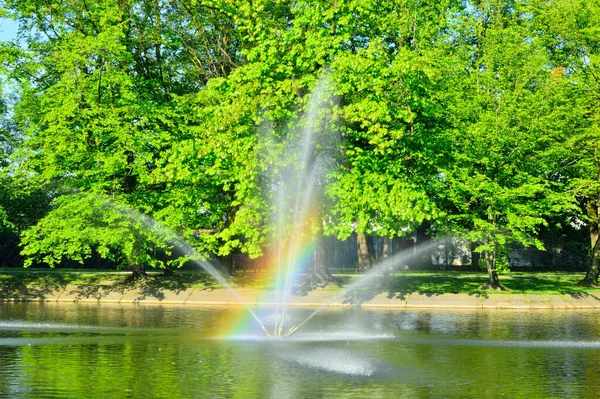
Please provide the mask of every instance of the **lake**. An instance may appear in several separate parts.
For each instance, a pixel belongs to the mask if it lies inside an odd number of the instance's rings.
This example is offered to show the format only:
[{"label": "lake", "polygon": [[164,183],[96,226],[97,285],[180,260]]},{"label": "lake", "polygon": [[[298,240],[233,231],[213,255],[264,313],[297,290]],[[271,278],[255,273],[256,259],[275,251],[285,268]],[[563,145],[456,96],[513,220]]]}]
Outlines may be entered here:
[{"label": "lake", "polygon": [[[403,309],[385,310],[353,308],[326,309],[300,328],[292,337],[268,338],[240,307],[215,307],[42,303],[0,303],[0,397],[13,398],[393,398],[496,398],[567,398],[598,397],[600,390],[600,312],[579,310],[543,311],[487,310],[444,311]],[[299,323],[315,309],[291,310],[291,323]],[[263,310],[261,316],[268,321],[268,310]]]}]

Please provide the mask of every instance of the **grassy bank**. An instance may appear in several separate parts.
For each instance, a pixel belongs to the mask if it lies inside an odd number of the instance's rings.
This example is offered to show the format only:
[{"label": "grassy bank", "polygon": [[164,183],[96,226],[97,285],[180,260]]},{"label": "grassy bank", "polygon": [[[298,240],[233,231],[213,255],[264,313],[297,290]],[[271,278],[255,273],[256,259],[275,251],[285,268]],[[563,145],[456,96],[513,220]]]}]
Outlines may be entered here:
[{"label": "grassy bank", "polygon": [[[327,286],[325,290],[342,290],[352,285],[354,289],[374,292],[419,293],[444,294],[444,293],[469,294],[489,293],[502,295],[511,294],[547,295],[554,294],[571,294],[600,292],[600,288],[589,288],[577,287],[576,283],[584,276],[580,274],[556,273],[513,273],[501,277],[502,284],[506,287],[506,291],[484,291],[480,289],[487,279],[486,274],[471,272],[438,271],[434,272],[396,272],[391,275],[388,283],[383,283],[381,275],[361,279],[361,275],[347,273],[334,275],[338,284]],[[45,288],[57,288],[69,285],[86,286],[125,286],[133,283],[126,283],[129,273],[94,270],[0,269],[0,294],[8,295],[24,291],[29,287]],[[210,289],[223,288],[209,274],[195,271],[177,271],[173,276],[166,276],[161,272],[150,272],[147,279],[138,281],[133,284],[149,288],[179,290],[190,288]],[[229,278],[233,287],[266,290],[274,289],[272,274],[261,272],[239,272]]]},{"label": "grassy bank", "polygon": [[[506,276],[501,276],[501,282],[506,289],[502,291],[485,291],[480,288],[487,280],[487,276],[479,274],[462,274],[420,273],[418,274],[398,274],[391,276],[389,286],[385,289],[392,292],[442,294],[446,293],[479,294],[485,292],[489,294],[537,294],[541,295],[558,294],[570,294],[600,292],[599,288],[587,288],[575,286],[581,280],[582,276],[545,273],[540,273],[524,275]],[[342,286],[346,285],[353,281],[356,277],[339,277],[342,281]],[[371,284],[370,289],[374,288],[375,284]]]}]

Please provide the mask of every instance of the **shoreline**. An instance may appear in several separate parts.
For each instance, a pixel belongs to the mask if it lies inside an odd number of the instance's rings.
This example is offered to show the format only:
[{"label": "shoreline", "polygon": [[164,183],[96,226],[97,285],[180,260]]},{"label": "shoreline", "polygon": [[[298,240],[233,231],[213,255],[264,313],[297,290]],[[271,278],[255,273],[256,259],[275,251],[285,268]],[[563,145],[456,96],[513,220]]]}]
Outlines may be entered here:
[{"label": "shoreline", "polygon": [[[292,295],[288,301],[288,306],[320,307],[325,305],[329,307],[357,307],[399,309],[429,308],[434,309],[600,309],[600,294],[588,293],[566,294],[515,294],[499,293],[467,294],[452,294],[383,292],[379,293],[355,292],[347,292],[342,294],[338,291],[314,290],[302,295]],[[148,287],[131,287],[115,285],[69,285],[62,287],[40,287],[30,286],[18,293],[9,293],[0,291],[0,302],[110,303],[117,304],[164,304],[186,306],[244,306],[236,296],[226,289],[187,288],[183,289],[171,289]],[[275,306],[275,292],[252,289],[238,289],[235,294],[250,307],[264,307]]]}]

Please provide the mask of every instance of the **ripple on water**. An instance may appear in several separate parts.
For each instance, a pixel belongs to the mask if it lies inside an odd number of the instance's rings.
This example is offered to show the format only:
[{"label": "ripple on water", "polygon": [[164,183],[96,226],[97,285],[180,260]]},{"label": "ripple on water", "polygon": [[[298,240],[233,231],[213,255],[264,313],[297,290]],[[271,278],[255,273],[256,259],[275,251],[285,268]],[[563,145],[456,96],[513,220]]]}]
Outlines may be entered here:
[{"label": "ripple on water", "polygon": [[297,333],[292,336],[276,337],[269,337],[264,334],[250,334],[234,335],[223,337],[224,340],[243,341],[270,342],[278,343],[285,342],[301,343],[316,342],[351,342],[368,341],[389,340],[394,338],[394,335],[390,334],[378,334],[355,332],[309,332],[305,333]]},{"label": "ripple on water", "polygon": [[358,353],[351,351],[334,348],[324,348],[310,349],[304,348],[300,350],[287,350],[279,354],[280,358],[284,360],[306,368],[353,376],[370,377],[378,373],[381,368],[378,360],[363,356]]}]

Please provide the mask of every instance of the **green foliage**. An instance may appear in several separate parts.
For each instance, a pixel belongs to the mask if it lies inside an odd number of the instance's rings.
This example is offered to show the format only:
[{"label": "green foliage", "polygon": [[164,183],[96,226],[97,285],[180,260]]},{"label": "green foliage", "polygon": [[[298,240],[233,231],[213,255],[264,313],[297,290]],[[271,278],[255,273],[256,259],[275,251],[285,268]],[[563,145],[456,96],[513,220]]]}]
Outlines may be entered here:
[{"label": "green foliage", "polygon": [[546,46],[550,50],[552,65],[555,69],[556,77],[556,86],[563,96],[569,98],[568,111],[563,113],[564,128],[569,134],[560,141],[561,146],[557,150],[557,154],[564,159],[564,167],[561,172],[570,178],[570,186],[582,200],[594,202],[597,208],[597,200],[600,195],[600,183],[598,172],[600,165],[598,158],[598,141],[600,137],[600,84],[598,80],[600,76],[600,31],[598,27],[600,23],[600,6],[595,2],[586,2],[580,1],[570,2],[558,1],[552,7],[536,2],[539,27],[549,33],[544,38]]},{"label": "green foliage", "polygon": [[0,171],[0,184],[2,188],[0,192],[0,223],[0,231],[4,229],[16,234],[23,231],[30,226],[36,223],[39,219],[45,215],[48,210],[50,202],[52,198],[51,187],[40,184],[40,182],[33,178],[10,174],[5,171]]},{"label": "green foliage", "polygon": [[492,254],[492,270],[506,267],[505,254],[510,243],[515,242],[542,249],[542,242],[536,237],[540,227],[546,225],[548,217],[574,208],[572,196],[552,172],[559,166],[561,160],[553,156],[553,145],[557,137],[564,135],[564,127],[549,122],[564,115],[561,93],[548,68],[549,62],[545,46],[537,36],[526,6],[516,3],[509,7],[497,2],[482,2],[456,22],[457,39],[464,43],[462,74],[457,74],[449,81],[454,98],[453,111],[455,128],[448,137],[452,144],[452,159],[441,170],[440,198],[449,215],[440,222],[441,229],[452,234],[458,233],[470,241],[479,243],[476,251]]},{"label": "green foliage", "polygon": [[377,25],[377,35],[364,37],[364,42],[355,38],[354,48],[338,53],[332,64],[333,74],[337,93],[342,99],[339,116],[343,127],[340,166],[333,176],[335,182],[328,187],[328,193],[333,199],[333,207],[328,218],[334,222],[326,226],[328,232],[345,239],[353,230],[385,236],[403,235],[409,233],[425,220],[433,220],[445,213],[436,205],[435,194],[430,189],[438,178],[439,160],[443,159],[445,150],[442,133],[446,127],[444,95],[436,91],[441,89],[447,71],[454,63],[451,49],[447,42],[447,17],[459,5],[450,1],[417,7],[411,1],[382,11],[380,3],[369,3],[360,7],[362,13],[358,30]]},{"label": "green foliage", "polygon": [[51,198],[48,186],[41,184],[38,178],[26,174],[19,170],[20,155],[19,150],[22,143],[22,138],[13,118],[13,108],[18,99],[8,78],[11,72],[11,66],[20,52],[12,43],[0,43],[0,233],[16,234],[36,222],[46,211]]},{"label": "green foliage", "polygon": [[43,262],[53,267],[64,259],[70,259],[82,263],[93,256],[94,251],[103,258],[118,261],[123,267],[138,266],[165,267],[169,262],[156,256],[158,252],[162,252],[167,256],[171,255],[173,246],[172,242],[176,242],[177,238],[172,231],[164,228],[145,216],[104,196],[88,193],[78,193],[59,197],[53,203],[50,212],[35,225],[22,233],[23,255],[27,256],[25,267],[30,266],[34,261]]},{"label": "green foliage", "polygon": [[[188,238],[194,237],[196,229],[218,229],[232,206],[225,179],[217,173],[211,174],[221,155],[203,140],[211,134],[204,131],[203,110],[190,107],[197,92],[210,80],[227,74],[240,62],[239,43],[228,6],[218,9],[193,2],[129,1],[88,1],[60,4],[5,1],[4,6],[20,19],[24,50],[10,53],[12,65],[9,76],[19,87],[19,103],[15,106],[13,119],[25,139],[20,168],[41,177],[44,182],[58,182],[61,191],[78,191],[108,195],[116,201],[153,216]],[[214,239],[193,240],[199,251],[215,250],[217,245]],[[78,197],[65,196],[58,209],[66,209],[69,200],[75,209],[83,205]],[[183,154],[193,157],[193,163],[183,164]],[[74,249],[63,253],[81,260]],[[68,226],[60,224],[65,236],[70,236]],[[63,233],[48,230],[59,238]],[[83,230],[82,234],[93,234],[92,230]],[[90,243],[97,238],[87,237]],[[192,32],[206,32],[199,36]]]},{"label": "green foliage", "polygon": [[[323,138],[314,145],[328,158],[329,175],[318,182],[327,194],[318,198],[311,229],[344,238],[356,231],[388,237],[408,234],[427,220],[437,232],[457,235],[479,244],[476,251],[495,254],[494,268],[501,268],[507,247],[512,242],[542,248],[538,233],[550,217],[574,215],[573,193],[589,202],[600,197],[596,144],[600,130],[598,106],[598,4],[581,1],[444,1],[426,3],[415,1],[255,1],[201,2],[186,0],[77,0],[65,3],[3,0],[1,10],[21,22],[20,42],[0,45],[1,73],[16,99],[0,101],[3,123],[0,129],[0,162],[20,172],[6,175],[7,189],[0,197],[0,223],[21,231],[42,215],[41,209],[28,216],[6,204],[58,197],[47,216],[23,235],[25,255],[53,264],[66,257],[82,261],[94,253],[135,264],[165,265],[151,255],[153,247],[169,252],[169,239],[146,232],[128,213],[143,212],[191,242],[197,252],[225,255],[238,250],[259,257],[274,233],[272,220],[275,188],[298,163],[288,148],[309,121],[310,94],[324,74],[332,81],[316,119]],[[13,146],[21,147],[9,162]]]}]

